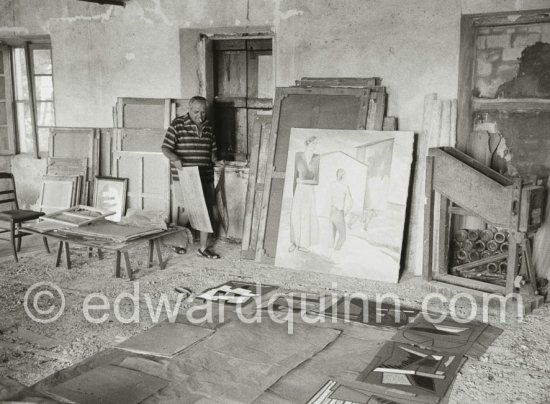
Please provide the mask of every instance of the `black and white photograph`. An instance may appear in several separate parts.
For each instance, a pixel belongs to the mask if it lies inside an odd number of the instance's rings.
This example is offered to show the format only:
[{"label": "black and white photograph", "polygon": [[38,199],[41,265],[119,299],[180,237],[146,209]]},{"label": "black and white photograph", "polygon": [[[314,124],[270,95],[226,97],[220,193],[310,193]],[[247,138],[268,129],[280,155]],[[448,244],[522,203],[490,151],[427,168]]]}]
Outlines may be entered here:
[{"label": "black and white photograph", "polygon": [[0,403],[153,404],[550,404],[550,0],[0,0]]}]

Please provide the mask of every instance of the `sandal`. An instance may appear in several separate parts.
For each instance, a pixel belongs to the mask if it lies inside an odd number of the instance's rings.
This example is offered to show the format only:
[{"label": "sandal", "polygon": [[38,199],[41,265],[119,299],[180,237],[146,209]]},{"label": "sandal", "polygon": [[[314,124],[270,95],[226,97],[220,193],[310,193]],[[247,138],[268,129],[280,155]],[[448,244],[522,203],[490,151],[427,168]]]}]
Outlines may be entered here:
[{"label": "sandal", "polygon": [[221,257],[218,254],[214,253],[207,249],[201,251],[200,247],[197,251],[197,255],[205,258],[212,259],[217,259]]}]

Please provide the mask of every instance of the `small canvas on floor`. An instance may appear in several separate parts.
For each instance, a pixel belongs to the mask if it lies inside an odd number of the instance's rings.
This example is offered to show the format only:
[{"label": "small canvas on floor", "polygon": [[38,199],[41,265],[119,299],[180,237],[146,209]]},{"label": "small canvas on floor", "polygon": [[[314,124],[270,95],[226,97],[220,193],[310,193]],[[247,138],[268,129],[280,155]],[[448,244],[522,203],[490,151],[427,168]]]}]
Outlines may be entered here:
[{"label": "small canvas on floor", "polygon": [[293,128],[291,132],[275,262],[276,266],[391,282],[398,282],[413,150],[414,132],[299,129]]},{"label": "small canvas on floor", "polygon": [[58,385],[48,390],[49,392],[59,396],[81,404],[103,403],[110,404],[124,403],[131,404],[138,403],[170,384],[167,380],[163,379],[137,371],[114,365],[108,365],[93,369],[76,377]]},{"label": "small canvas on floor", "polygon": [[168,358],[172,358],[178,353],[191,346],[212,334],[213,330],[197,326],[178,323],[172,323],[165,321],[147,330],[132,337],[118,345],[117,348],[137,353]]}]

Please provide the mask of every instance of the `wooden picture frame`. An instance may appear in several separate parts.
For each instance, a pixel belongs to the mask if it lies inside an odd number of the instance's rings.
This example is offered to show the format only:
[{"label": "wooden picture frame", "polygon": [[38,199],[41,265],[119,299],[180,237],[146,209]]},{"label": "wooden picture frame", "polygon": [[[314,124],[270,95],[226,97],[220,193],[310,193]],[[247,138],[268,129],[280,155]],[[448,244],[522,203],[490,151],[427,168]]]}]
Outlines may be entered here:
[{"label": "wooden picture frame", "polygon": [[[119,222],[125,214],[126,210],[126,203],[128,183],[128,178],[109,177],[103,176],[97,176],[94,181],[93,204],[95,208],[108,210],[116,212],[114,214],[106,217],[107,220]],[[106,193],[110,195],[103,195]]]},{"label": "wooden picture frame", "polygon": [[113,154],[113,171],[114,177],[119,177],[128,178],[127,199],[127,208],[160,210],[164,211],[168,218],[170,214],[170,169],[169,160],[161,153],[118,151]]},{"label": "wooden picture frame", "polygon": [[[76,204],[76,193],[78,185],[78,180],[79,176],[64,176],[44,175],[42,182],[39,200],[40,212],[50,213],[69,208]],[[53,195],[55,200],[51,200]]]},{"label": "wooden picture frame", "polygon": [[89,203],[91,191],[90,186],[95,176],[99,175],[100,161],[100,130],[92,128],[83,128],[57,127],[50,130],[48,157],[79,158],[86,158],[88,167],[87,176],[84,180],[82,201]]},{"label": "wooden picture frame", "polygon": [[109,217],[114,214],[111,210],[100,209],[88,206],[80,205],[72,207],[51,213],[41,217],[42,220],[49,221],[62,225],[70,227],[80,227],[85,226],[100,219]]}]

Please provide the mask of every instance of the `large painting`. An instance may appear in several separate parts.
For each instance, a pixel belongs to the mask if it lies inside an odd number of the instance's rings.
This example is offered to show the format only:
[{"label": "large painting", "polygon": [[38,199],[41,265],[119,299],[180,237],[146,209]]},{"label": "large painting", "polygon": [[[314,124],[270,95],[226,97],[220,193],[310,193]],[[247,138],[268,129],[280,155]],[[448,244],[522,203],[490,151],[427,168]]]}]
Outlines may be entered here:
[{"label": "large painting", "polygon": [[392,282],[398,282],[413,150],[414,136],[412,132],[301,129],[293,128],[291,132],[286,172],[276,257],[276,266]]}]

